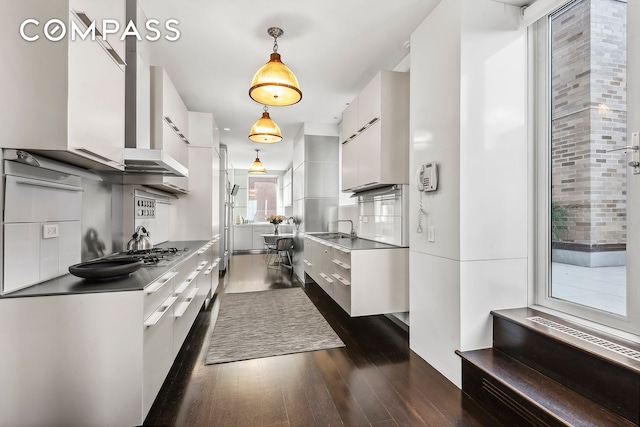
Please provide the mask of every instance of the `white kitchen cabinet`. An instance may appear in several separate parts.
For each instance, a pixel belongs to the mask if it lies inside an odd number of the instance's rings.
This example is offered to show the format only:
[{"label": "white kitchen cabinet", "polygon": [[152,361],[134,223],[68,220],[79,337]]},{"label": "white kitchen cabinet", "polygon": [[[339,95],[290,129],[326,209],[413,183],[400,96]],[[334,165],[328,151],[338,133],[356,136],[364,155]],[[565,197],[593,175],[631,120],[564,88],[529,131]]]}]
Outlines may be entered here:
[{"label": "white kitchen cabinet", "polygon": [[395,184],[407,184],[409,179],[409,77],[407,73],[381,71],[363,90],[345,112],[348,121],[355,120],[351,117],[353,105],[357,105],[355,137],[344,138],[354,129],[349,127],[345,131],[345,115],[343,117],[343,141],[342,191],[355,191]]},{"label": "white kitchen cabinet", "polygon": [[[126,0],[102,0],[98,1],[92,0],[69,0],[69,6],[75,13],[83,13],[91,20],[95,21],[96,25],[96,29],[102,33],[103,29],[103,19],[117,20],[120,24],[120,28],[117,34],[107,34],[106,39],[109,45],[123,61],[125,57],[125,40],[120,40],[125,24],[125,14]],[[113,25],[109,24],[107,28],[112,29]]]},{"label": "white kitchen cabinet", "polygon": [[[383,93],[383,90],[396,91],[402,91],[403,87],[392,87],[398,83],[389,81],[396,75],[403,76],[398,79],[408,79],[408,73],[380,72],[372,79],[358,95],[358,104],[357,127],[358,132],[362,132],[365,127],[382,118],[382,102],[384,97],[387,102],[397,94],[393,93]],[[383,88],[383,77],[384,75],[385,84]]]},{"label": "white kitchen cabinet", "polygon": [[265,250],[267,249],[264,243],[264,239],[263,234],[272,234],[274,231],[274,225],[253,225],[253,239],[252,250]]},{"label": "white kitchen cabinet", "polygon": [[[153,66],[150,69],[151,95],[151,148],[164,151],[184,166],[188,167],[189,156],[188,149],[188,112],[180,96],[163,67]],[[188,178],[183,177],[165,176],[162,183],[166,190],[173,192],[187,193],[189,188]]]},{"label": "white kitchen cabinet", "polygon": [[349,250],[312,236],[306,236],[305,241],[304,256],[305,272],[352,317],[408,311],[409,307],[408,260],[408,248],[402,248],[361,250]]},{"label": "white kitchen cabinet", "polygon": [[355,137],[357,133],[359,128],[358,123],[358,98],[355,98],[347,107],[344,111],[342,115],[342,139],[343,143],[350,140]]},{"label": "white kitchen cabinet", "polygon": [[[142,296],[141,292],[114,292],[0,299],[0,322],[8,326],[0,336],[0,347],[8,350],[0,352],[0,366],[4,366],[0,391],[0,426],[125,426],[142,425],[144,419],[142,403],[143,389],[143,354]],[[30,403],[27,411],[23,405]]]},{"label": "white kitchen cabinet", "polygon": [[329,296],[333,296],[333,280],[330,276],[330,271],[326,268],[329,266],[326,255],[327,245],[326,243],[318,239],[307,237],[305,237],[304,257],[305,271]]},{"label": "white kitchen cabinet", "polygon": [[234,251],[247,251],[253,249],[253,227],[250,225],[234,225],[234,235],[233,239],[234,245]]},{"label": "white kitchen cabinet", "polygon": [[[344,183],[344,171],[343,174],[343,188],[349,188],[367,187],[380,183],[392,183],[393,177],[398,174],[392,170],[390,170],[391,166],[383,166],[383,157],[381,153],[383,149],[380,134],[381,121],[377,121],[368,129],[357,137],[345,145],[348,154],[347,158],[348,162],[345,166],[347,169],[347,184],[351,184],[351,187],[346,187]],[[402,181],[406,181],[406,177],[396,177]]]},{"label": "white kitchen cabinet", "polygon": [[347,191],[348,189],[355,188],[358,184],[358,174],[359,154],[358,149],[359,147],[355,140],[346,142],[342,146],[342,163],[341,167],[342,175],[342,190]]},{"label": "white kitchen cabinet", "polygon": [[205,285],[199,278],[210,261],[204,259],[207,249],[201,248],[189,261],[188,265],[181,267],[181,278],[177,278],[174,295],[177,299],[173,312],[174,323],[173,336],[173,358],[177,355],[191,327],[199,309],[204,301],[204,298],[199,298],[200,292],[199,284]]},{"label": "white kitchen cabinet", "polygon": [[175,297],[169,296],[162,303],[157,312],[159,317],[152,325],[149,321],[149,326],[145,326],[143,337],[143,386],[142,395],[143,405],[142,410],[144,414],[148,413],[159,391],[174,360],[173,343],[173,306],[175,303]]},{"label": "white kitchen cabinet", "polygon": [[200,307],[207,297],[211,295],[212,287],[211,275],[205,275],[205,274],[213,262],[211,245],[207,245],[199,250],[196,257],[196,263],[195,267],[198,291],[197,295],[198,304]]},{"label": "white kitchen cabinet", "polygon": [[315,270],[316,268],[314,260],[313,248],[314,244],[314,240],[305,237],[304,242],[303,260],[304,268],[305,273],[312,277],[316,277],[316,273]]},{"label": "white kitchen cabinet", "polygon": [[[82,28],[79,19],[73,14],[67,1],[53,0],[36,5],[31,2],[10,2],[3,10],[0,34],[3,40],[3,52],[6,56],[20,59],[4,70],[3,100],[8,107],[4,109],[1,118],[5,134],[1,145],[5,148],[25,149],[87,168],[110,170],[123,170],[124,128],[125,113],[124,98],[124,66],[117,61],[100,41],[96,40],[66,37],[58,42],[50,41],[40,34],[40,38],[32,42],[24,42],[14,24],[23,21],[27,16],[43,23],[53,19],[59,19],[70,27],[72,20]],[[114,2],[110,11],[111,17],[124,19],[124,2]],[[95,19],[87,14],[89,20]]]},{"label": "white kitchen cabinet", "polygon": [[[70,42],[69,55],[69,88],[68,145],[71,150],[102,159],[106,162],[113,161],[119,164],[123,164],[124,118],[124,102],[123,71],[104,51],[100,44],[89,39],[85,40],[78,39]],[[79,23],[76,17],[72,16],[72,20]],[[100,75],[100,79],[96,82],[96,75]]]},{"label": "white kitchen cabinet", "polygon": [[[91,293],[0,299],[0,323],[13,325],[0,334],[0,348],[12,350],[0,352],[0,366],[14,367],[3,372],[3,385],[0,389],[0,425],[59,426],[123,426],[142,425],[175,359],[176,349],[180,348],[202,304],[197,299],[197,279],[205,270],[200,270],[196,280],[187,281],[204,261],[195,250],[193,255],[139,291]],[[201,248],[203,257],[207,257],[215,243],[209,242]],[[195,303],[185,304],[191,295],[196,297]],[[26,401],[32,403],[28,411],[23,408]]]}]

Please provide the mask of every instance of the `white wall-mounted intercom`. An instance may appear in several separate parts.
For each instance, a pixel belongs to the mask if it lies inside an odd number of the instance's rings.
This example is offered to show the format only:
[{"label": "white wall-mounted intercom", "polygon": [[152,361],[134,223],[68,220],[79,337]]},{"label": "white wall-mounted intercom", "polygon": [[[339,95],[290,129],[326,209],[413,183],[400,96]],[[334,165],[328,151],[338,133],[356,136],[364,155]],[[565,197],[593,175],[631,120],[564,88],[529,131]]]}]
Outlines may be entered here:
[{"label": "white wall-mounted intercom", "polygon": [[416,173],[416,184],[419,191],[429,192],[437,190],[438,182],[438,168],[436,162],[430,162],[420,166]]}]

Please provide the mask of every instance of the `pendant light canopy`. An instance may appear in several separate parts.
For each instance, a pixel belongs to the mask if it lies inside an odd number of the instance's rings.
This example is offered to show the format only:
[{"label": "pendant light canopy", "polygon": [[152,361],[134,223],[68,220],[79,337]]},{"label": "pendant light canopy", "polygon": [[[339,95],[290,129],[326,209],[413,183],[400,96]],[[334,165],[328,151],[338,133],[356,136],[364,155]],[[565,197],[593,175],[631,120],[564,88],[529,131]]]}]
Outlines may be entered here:
[{"label": "pendant light canopy", "polygon": [[249,93],[250,97],[257,102],[265,105],[274,106],[286,106],[294,104],[301,100],[302,94],[297,79],[291,70],[282,62],[278,49],[277,38],[283,34],[283,30],[276,27],[272,27],[267,30],[268,34],[274,38],[274,47],[270,59],[254,76]]},{"label": "pendant light canopy", "polygon": [[281,132],[278,126],[270,117],[268,111],[268,107],[264,105],[264,111],[261,118],[253,125],[250,131],[249,139],[254,142],[268,144],[277,143],[282,140]]},{"label": "pendant light canopy", "polygon": [[265,166],[262,163],[259,158],[259,151],[261,150],[256,149],[256,158],[255,160],[249,168],[248,171],[249,174],[266,174],[267,171]]}]

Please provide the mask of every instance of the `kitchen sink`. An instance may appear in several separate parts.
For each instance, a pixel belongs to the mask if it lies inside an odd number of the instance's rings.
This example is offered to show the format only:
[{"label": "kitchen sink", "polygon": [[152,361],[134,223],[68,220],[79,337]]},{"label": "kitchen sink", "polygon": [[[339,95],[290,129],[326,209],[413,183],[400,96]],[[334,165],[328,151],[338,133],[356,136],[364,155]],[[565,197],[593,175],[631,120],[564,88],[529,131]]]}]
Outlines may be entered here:
[{"label": "kitchen sink", "polygon": [[328,240],[333,239],[350,239],[350,237],[348,234],[340,233],[321,233],[319,234],[313,234],[313,236]]}]

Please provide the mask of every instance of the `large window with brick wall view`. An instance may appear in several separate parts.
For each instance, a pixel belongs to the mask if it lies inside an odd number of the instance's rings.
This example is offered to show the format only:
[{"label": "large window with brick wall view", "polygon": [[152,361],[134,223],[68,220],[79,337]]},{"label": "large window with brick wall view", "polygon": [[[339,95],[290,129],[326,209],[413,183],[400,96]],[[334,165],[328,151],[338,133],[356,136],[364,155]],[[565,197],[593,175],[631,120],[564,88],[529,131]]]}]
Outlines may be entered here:
[{"label": "large window with brick wall view", "polygon": [[627,111],[627,12],[627,2],[622,0],[577,0],[571,2],[539,22],[536,29],[538,42],[536,46],[538,113],[538,172],[544,174],[538,193],[538,303],[596,321],[629,330],[625,325],[630,304],[627,283],[627,188],[628,160],[626,115]]},{"label": "large window with brick wall view", "polygon": [[250,221],[259,222],[266,222],[267,217],[278,214],[278,178],[275,176],[262,176],[258,177],[248,176],[248,185],[247,216]]}]

